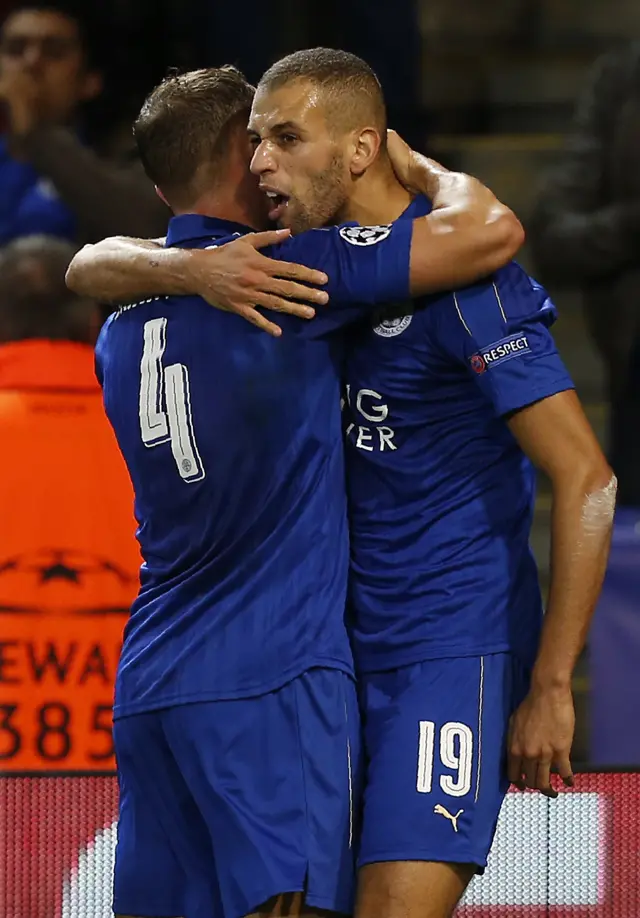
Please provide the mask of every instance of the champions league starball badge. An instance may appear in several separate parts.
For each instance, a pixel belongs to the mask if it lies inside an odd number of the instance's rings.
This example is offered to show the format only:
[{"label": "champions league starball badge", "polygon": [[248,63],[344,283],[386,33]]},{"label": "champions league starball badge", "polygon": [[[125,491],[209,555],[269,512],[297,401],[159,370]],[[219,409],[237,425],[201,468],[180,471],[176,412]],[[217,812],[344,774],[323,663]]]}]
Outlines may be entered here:
[{"label": "champions league starball badge", "polygon": [[343,227],[339,230],[339,234],[342,239],[352,245],[359,246],[368,246],[376,244],[387,238],[391,232],[391,225],[375,225],[373,226],[347,226]]}]

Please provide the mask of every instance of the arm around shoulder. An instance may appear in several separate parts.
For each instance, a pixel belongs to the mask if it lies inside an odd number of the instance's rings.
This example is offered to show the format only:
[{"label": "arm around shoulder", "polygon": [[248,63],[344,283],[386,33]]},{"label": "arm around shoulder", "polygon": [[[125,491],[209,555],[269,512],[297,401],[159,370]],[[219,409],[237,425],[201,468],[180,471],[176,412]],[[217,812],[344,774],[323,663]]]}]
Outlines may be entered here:
[{"label": "arm around shoulder", "polygon": [[411,292],[417,295],[460,287],[482,279],[507,264],[516,254],[524,242],[524,230],[516,215],[485,186],[476,179],[463,173],[450,172],[431,160],[410,150],[404,174],[399,176],[406,186],[430,198],[433,205],[432,213],[414,221],[410,266]]},{"label": "arm around shoulder", "polygon": [[194,254],[187,250],[164,248],[161,240],[147,240],[116,236],[84,247],[75,255],[66,273],[66,285],[76,293],[107,303],[129,302],[150,296],[162,294],[178,295],[190,292],[185,282],[190,258]]},{"label": "arm around shoulder", "polygon": [[267,231],[262,233],[252,233],[225,243],[204,249],[164,247],[163,240],[145,240],[119,236],[107,238],[96,244],[85,246],[72,260],[66,275],[67,285],[77,293],[107,303],[132,302],[154,296],[198,295],[219,309],[236,313],[262,329],[276,336],[280,334],[280,328],[263,316],[257,307],[290,313],[305,318],[313,318],[314,310],[301,301],[323,304],[327,295],[304,284],[323,284],[327,279],[323,274],[300,265],[273,260],[261,254],[259,248],[279,243],[288,231]]}]

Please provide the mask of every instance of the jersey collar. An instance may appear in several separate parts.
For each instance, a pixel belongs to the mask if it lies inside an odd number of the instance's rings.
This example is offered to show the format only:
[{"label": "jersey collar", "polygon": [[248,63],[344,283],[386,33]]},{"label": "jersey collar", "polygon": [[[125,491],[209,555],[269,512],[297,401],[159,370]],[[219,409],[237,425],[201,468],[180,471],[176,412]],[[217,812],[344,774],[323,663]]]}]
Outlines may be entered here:
[{"label": "jersey collar", "polygon": [[430,213],[432,209],[431,203],[427,197],[423,195],[416,195],[401,216],[401,219],[413,219],[424,216]]},{"label": "jersey collar", "polygon": [[243,235],[254,232],[253,228],[235,222],[194,214],[181,214],[170,219],[165,246],[178,246],[205,240],[214,240],[236,234]]}]

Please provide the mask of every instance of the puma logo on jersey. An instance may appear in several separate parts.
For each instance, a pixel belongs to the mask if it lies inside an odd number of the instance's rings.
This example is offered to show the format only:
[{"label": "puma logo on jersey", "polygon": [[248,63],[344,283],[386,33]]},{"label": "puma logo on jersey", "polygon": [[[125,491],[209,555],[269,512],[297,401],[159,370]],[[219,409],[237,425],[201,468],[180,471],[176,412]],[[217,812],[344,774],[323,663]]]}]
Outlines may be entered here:
[{"label": "puma logo on jersey", "polygon": [[452,823],[453,828],[456,833],[458,832],[458,819],[464,812],[463,808],[453,815],[443,806],[438,803],[434,808],[434,813],[443,816]]}]

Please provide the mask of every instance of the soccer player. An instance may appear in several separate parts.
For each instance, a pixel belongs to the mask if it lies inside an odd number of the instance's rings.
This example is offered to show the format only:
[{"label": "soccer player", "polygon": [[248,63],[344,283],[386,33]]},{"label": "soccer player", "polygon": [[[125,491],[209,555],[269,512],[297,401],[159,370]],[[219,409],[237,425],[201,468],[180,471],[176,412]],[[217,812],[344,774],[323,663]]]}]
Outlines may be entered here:
[{"label": "soccer player", "polygon": [[[549,332],[555,312],[544,291],[513,263],[485,282],[429,301],[396,304],[353,333],[347,365],[347,427],[352,551],[351,582],[354,646],[361,676],[368,766],[357,912],[363,918],[414,916],[448,918],[474,873],[484,868],[508,781],[553,795],[549,772],[552,766],[571,784],[570,750],[574,725],[571,673],[582,647],[606,565],[616,483],[582,411]],[[255,148],[252,168],[278,207],[274,217],[297,230],[342,219],[379,224],[428,211],[428,201],[405,191],[389,176],[384,105],[376,78],[363,61],[341,52],[318,49],[293,55],[271,67],[259,85],[250,122]],[[553,488],[551,592],[544,622],[535,566],[528,544],[534,497],[534,464],[548,474]],[[406,150],[404,182],[411,186],[415,159]],[[140,249],[140,276],[149,273]]]},{"label": "soccer player", "polygon": [[[571,678],[604,577],[617,485],[583,413],[548,329],[556,313],[545,292],[513,263],[487,281],[429,302],[393,306],[353,334],[347,367],[347,427],[351,536],[351,593],[354,646],[360,677],[368,763],[361,848],[358,915],[362,918],[409,915],[449,918],[473,874],[484,867],[508,781],[553,795],[549,772],[552,766],[571,784],[570,752],[574,723]],[[294,54],[272,66],[259,83],[250,121],[256,148],[251,168],[279,202],[278,220],[298,231],[335,218],[383,223],[399,215],[412,219],[430,207],[423,196],[411,197],[398,186],[392,194],[384,178],[386,114],[376,78],[362,61],[340,52],[318,49]],[[544,624],[535,564],[528,543],[535,492],[534,464],[548,475],[553,486],[551,590]],[[354,147],[368,139],[372,150],[362,180],[349,183]],[[503,762],[512,716],[509,772]],[[333,214],[324,206],[331,186]]]},{"label": "soccer player", "polygon": [[[475,275],[504,260],[521,239],[512,219],[487,190],[461,178],[455,205],[391,226],[318,230],[275,247],[271,254],[325,270],[332,305],[311,324],[287,316],[281,340],[211,307],[201,298],[152,298],[119,309],[106,323],[97,346],[97,366],[106,408],[134,483],[143,564],[140,591],[127,626],[116,685],[114,735],[121,790],[113,908],[118,915],[240,918],[253,912],[350,911],[355,813],[358,807],[360,744],[351,652],[344,620],[348,564],[348,549],[340,409],[340,340],[330,333],[374,303],[408,296],[470,273],[455,266],[478,233],[454,233],[461,210],[492,227],[506,215],[508,227],[475,257]],[[251,152],[246,127],[254,91],[232,67],[169,78],[150,95],[135,125],[135,135],[146,170],[174,212],[167,239],[168,246],[211,247],[263,225],[267,201],[248,169]]]}]

